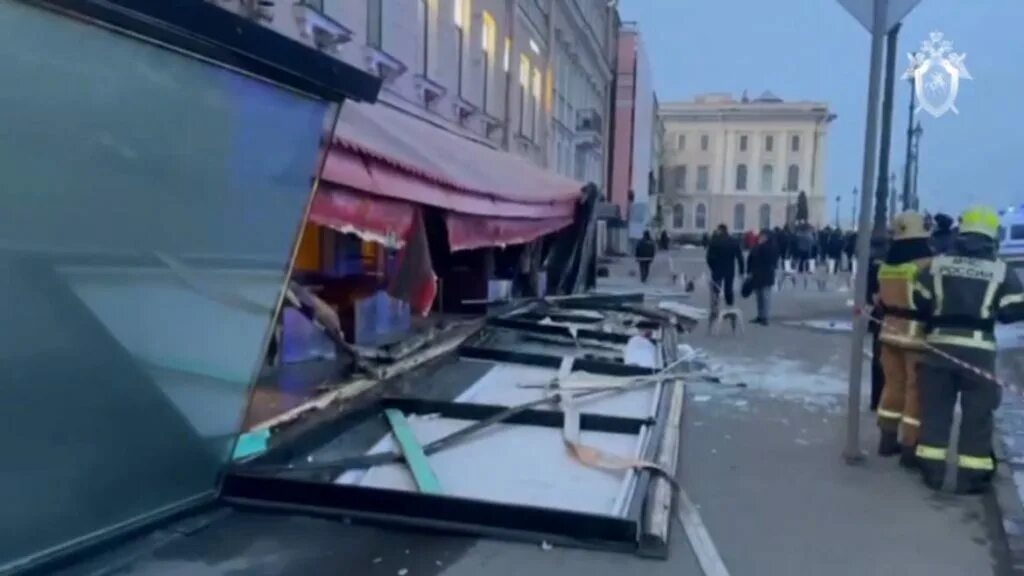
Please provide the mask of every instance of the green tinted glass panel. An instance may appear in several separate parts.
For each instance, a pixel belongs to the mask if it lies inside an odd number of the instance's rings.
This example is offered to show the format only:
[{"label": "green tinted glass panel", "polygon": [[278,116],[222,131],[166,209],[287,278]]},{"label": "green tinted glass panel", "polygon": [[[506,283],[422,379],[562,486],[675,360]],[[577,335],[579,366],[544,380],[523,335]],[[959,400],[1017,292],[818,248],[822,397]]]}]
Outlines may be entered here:
[{"label": "green tinted glass panel", "polygon": [[0,212],[0,454],[0,569],[215,491],[231,451],[311,189],[325,120],[333,106],[143,41],[18,2],[0,2]]}]

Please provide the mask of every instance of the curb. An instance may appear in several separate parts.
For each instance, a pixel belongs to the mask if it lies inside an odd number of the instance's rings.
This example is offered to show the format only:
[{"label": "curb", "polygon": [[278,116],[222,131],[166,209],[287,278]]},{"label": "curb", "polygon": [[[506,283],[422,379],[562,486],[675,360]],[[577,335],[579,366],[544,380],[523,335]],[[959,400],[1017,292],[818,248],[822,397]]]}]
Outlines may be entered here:
[{"label": "curb", "polygon": [[996,455],[1000,465],[997,470],[997,477],[993,487],[993,495],[1001,518],[999,523],[1006,541],[1008,554],[1007,563],[1012,574],[1024,574],[1024,503],[1022,503],[1015,476],[1024,480],[1024,465],[1015,463],[1006,457],[1008,451],[1003,433],[1001,431],[995,449]]}]

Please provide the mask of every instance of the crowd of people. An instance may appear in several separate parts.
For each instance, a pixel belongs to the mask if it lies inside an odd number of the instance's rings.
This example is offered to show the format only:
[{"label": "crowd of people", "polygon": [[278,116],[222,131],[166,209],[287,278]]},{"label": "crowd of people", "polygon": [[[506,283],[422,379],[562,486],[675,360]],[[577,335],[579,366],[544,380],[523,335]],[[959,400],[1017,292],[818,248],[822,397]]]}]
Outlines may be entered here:
[{"label": "crowd of people", "polygon": [[[1000,218],[992,209],[977,207],[965,211],[956,222],[944,213],[931,217],[910,210],[895,217],[886,237],[872,237],[868,271],[869,286],[867,299],[873,343],[871,409],[876,412],[880,434],[878,452],[882,457],[899,456],[901,465],[920,471],[926,486],[939,491],[945,482],[948,446],[955,407],[959,401],[962,417],[958,443],[956,489],[958,493],[984,493],[990,488],[997,464],[992,449],[994,413],[1000,403],[1001,387],[994,377],[996,356],[995,323],[1024,322],[1024,287],[1016,273],[998,258]],[[734,304],[733,283],[738,276],[743,279],[742,294],[757,296],[757,323],[768,325],[770,296],[775,287],[775,277],[783,262],[795,262],[791,273],[807,273],[816,264],[833,263],[834,269],[852,270],[857,234],[827,227],[817,230],[803,221],[795,226],[735,236],[723,224],[703,240],[715,300],[722,295],[728,307]],[[636,251],[645,281],[657,247],[649,233]]]}]

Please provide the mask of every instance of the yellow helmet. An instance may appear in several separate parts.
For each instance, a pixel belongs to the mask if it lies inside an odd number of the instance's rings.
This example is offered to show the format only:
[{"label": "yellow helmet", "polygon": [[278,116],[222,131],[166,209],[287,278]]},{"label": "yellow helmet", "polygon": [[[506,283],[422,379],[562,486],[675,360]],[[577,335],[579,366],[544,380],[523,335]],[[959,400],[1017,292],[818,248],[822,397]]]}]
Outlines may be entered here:
[{"label": "yellow helmet", "polygon": [[973,233],[983,235],[992,239],[997,239],[1000,222],[998,214],[990,208],[982,206],[974,206],[964,211],[962,215],[959,229],[960,233]]},{"label": "yellow helmet", "polygon": [[893,239],[897,241],[904,240],[928,238],[930,235],[925,227],[923,216],[919,213],[914,211],[906,211],[896,216],[893,221]]}]

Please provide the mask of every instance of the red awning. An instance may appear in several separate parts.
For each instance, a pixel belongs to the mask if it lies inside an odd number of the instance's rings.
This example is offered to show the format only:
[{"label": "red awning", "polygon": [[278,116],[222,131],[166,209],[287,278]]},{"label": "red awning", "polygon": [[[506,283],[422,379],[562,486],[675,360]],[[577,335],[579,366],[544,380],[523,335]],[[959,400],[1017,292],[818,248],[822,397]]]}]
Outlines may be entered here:
[{"label": "red awning", "polygon": [[494,149],[382,104],[373,106],[350,102],[343,106],[332,147],[323,172],[326,181],[382,196],[434,206],[454,212],[479,216],[545,219],[572,216],[576,202],[580,197],[583,184],[537,167],[514,155]]},{"label": "red awning", "polygon": [[331,228],[343,233],[352,233],[365,240],[377,242],[389,247],[398,248],[403,246],[408,237],[416,210],[415,206],[407,202],[393,200],[330,185],[321,184],[313,199],[309,219],[317,224]]},{"label": "red awning", "polygon": [[571,224],[573,220],[572,216],[545,219],[495,218],[467,215],[450,212],[445,215],[448,232],[449,242],[452,251],[464,250],[492,246],[502,246],[527,242],[563,228]]}]

